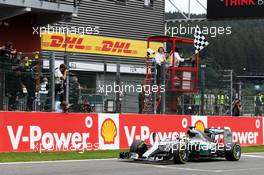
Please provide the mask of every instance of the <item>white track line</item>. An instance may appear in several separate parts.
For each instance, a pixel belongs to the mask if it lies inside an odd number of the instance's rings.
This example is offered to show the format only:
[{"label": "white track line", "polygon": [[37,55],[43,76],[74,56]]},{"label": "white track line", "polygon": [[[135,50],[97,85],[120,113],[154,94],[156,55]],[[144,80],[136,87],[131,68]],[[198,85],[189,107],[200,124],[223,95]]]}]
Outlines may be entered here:
[{"label": "white track line", "polygon": [[260,154],[264,155],[264,152],[257,152],[245,153],[242,152],[242,155],[246,155],[250,154],[248,155],[256,154]]},{"label": "white track line", "polygon": [[202,172],[217,173],[223,172],[223,170],[212,170],[204,169],[190,168],[179,165],[175,166],[160,165],[150,164],[143,164],[137,163],[132,165],[142,166],[154,168],[168,169],[173,170],[180,170],[189,171]]},{"label": "white track line", "polygon": [[[2,165],[12,165],[29,164],[38,164],[55,163],[62,163],[79,162],[85,162],[102,161],[108,161],[119,160],[116,158],[111,158],[107,159],[91,159],[73,160],[63,160],[45,161],[39,161],[21,162],[12,162],[0,163],[0,167]],[[148,165],[153,166],[159,168],[164,168],[179,169],[193,171],[213,172],[218,172],[227,171],[225,170],[213,170],[195,169],[190,168],[176,167],[171,167],[159,165],[143,164],[144,165]],[[264,157],[264,154],[262,153],[257,152],[257,153],[243,153],[242,155],[243,157],[260,158],[264,158]],[[263,156],[258,155],[261,154],[262,154]],[[213,164],[216,164],[212,162],[210,162]],[[256,155],[254,154],[258,154]]]},{"label": "white track line", "polygon": [[243,171],[249,171],[260,170],[264,170],[264,168],[246,168],[244,169],[237,169],[225,170],[221,171],[224,172],[233,172],[238,171],[236,172]]},{"label": "white track line", "polygon": [[90,159],[74,160],[62,160],[46,161],[38,161],[22,162],[14,162],[0,163],[0,167],[2,165],[13,165],[28,164],[39,164],[54,163],[64,163],[79,162],[86,162],[101,161],[110,161],[117,160],[117,158],[111,158],[107,159]]},{"label": "white track line", "polygon": [[252,155],[248,154],[246,155],[241,155],[244,157],[259,158],[263,158],[262,159],[264,158],[264,154],[263,156],[259,155]]},{"label": "white track line", "polygon": [[201,169],[182,167],[178,167],[174,166],[176,167],[172,166],[174,167],[170,166],[154,165],[154,167],[159,168],[169,169],[180,170],[189,171],[202,172],[206,172],[217,173],[224,172],[224,170],[215,170]]}]

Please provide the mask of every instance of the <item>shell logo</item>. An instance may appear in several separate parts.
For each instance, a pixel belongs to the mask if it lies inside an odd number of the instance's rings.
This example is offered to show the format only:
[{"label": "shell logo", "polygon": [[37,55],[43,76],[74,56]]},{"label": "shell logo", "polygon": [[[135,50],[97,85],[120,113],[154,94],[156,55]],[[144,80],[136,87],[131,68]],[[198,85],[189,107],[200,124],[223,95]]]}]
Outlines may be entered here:
[{"label": "shell logo", "polygon": [[101,130],[101,135],[104,140],[104,144],[114,144],[115,139],[117,135],[117,128],[115,122],[111,119],[109,118],[105,120],[102,125]]},{"label": "shell logo", "polygon": [[200,131],[204,132],[205,128],[205,123],[204,125],[203,121],[199,120],[197,122],[196,120],[195,127],[196,129]]}]

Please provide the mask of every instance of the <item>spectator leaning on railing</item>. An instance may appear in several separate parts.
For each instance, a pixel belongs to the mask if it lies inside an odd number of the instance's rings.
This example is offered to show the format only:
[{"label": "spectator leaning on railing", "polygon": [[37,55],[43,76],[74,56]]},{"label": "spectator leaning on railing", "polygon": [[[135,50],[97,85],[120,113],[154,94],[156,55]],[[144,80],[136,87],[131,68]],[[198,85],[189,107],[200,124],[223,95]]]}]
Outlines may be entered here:
[{"label": "spectator leaning on railing", "polygon": [[3,69],[7,70],[11,70],[11,63],[12,59],[16,53],[17,53],[15,49],[13,49],[13,45],[12,42],[9,41],[5,43],[5,45],[0,47],[0,57],[1,57],[0,59],[1,63],[0,68]]},{"label": "spectator leaning on railing", "polygon": [[22,60],[20,65],[21,77],[22,87],[23,85],[25,89],[26,87],[27,97],[27,106],[26,110],[31,111],[32,109],[33,103],[35,96],[35,87],[34,70],[34,64],[33,60],[29,59],[28,57],[24,57]]},{"label": "spectator leaning on railing", "polygon": [[13,73],[12,66],[17,55],[17,52],[14,48],[13,50],[13,46],[12,42],[9,41],[5,43],[4,46],[0,47],[0,71],[5,73],[5,82],[6,94],[9,100],[8,107],[9,110],[16,110],[16,104],[17,94],[19,87],[19,78],[18,80],[14,71]]},{"label": "spectator leaning on railing", "polygon": [[70,94],[69,98],[69,102],[71,106],[71,112],[78,112],[80,109],[80,107],[78,103],[80,98],[80,89],[81,91],[80,83],[78,81],[78,77],[76,76],[72,76],[74,77],[70,77],[70,84],[71,86],[69,88],[69,94]]}]

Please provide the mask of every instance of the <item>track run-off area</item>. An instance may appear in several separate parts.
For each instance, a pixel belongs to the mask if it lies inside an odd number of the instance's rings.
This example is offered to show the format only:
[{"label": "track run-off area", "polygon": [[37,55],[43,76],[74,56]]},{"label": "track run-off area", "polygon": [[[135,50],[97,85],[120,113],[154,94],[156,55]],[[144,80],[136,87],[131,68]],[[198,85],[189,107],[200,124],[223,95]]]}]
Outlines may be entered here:
[{"label": "track run-off area", "polygon": [[240,161],[234,162],[227,161],[223,159],[207,160],[188,162],[187,164],[181,165],[174,164],[170,161],[166,162],[156,162],[136,161],[138,162],[130,161],[126,161],[115,159],[107,159],[85,160],[75,160],[53,161],[20,162],[8,163],[1,163],[0,166],[1,175],[48,175],[52,174],[61,175],[130,175],[136,175],[140,174],[145,175],[173,175],[177,174],[194,175],[218,174],[233,175],[235,174],[244,175],[252,174],[257,175],[262,175],[264,170],[264,153],[244,153],[241,158]]}]

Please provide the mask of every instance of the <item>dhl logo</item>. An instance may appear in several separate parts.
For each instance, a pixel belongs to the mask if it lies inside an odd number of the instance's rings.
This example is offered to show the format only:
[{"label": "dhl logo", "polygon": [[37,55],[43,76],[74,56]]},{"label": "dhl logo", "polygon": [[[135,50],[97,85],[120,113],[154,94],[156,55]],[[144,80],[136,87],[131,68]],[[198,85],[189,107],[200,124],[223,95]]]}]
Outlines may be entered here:
[{"label": "dhl logo", "polygon": [[71,48],[80,49],[85,49],[85,47],[86,46],[82,45],[84,38],[76,37],[66,37],[66,40],[65,37],[61,36],[57,36],[53,35],[50,39],[52,40],[50,44],[50,47],[59,47],[66,48],[64,47],[68,48],[73,49]]},{"label": "dhl logo", "polygon": [[105,41],[102,41],[103,47],[102,45],[101,51],[110,52],[108,51],[113,52],[122,53],[133,54],[137,54],[137,51],[135,50],[131,50],[129,49],[131,45],[131,43],[127,42],[118,42],[120,41],[115,42],[107,40],[103,40]]},{"label": "dhl logo", "polygon": [[116,136],[117,136],[117,128],[115,122],[111,119],[109,118],[105,120],[102,125],[101,130],[101,135],[104,140],[104,144],[114,144]]},{"label": "dhl logo", "polygon": [[[131,43],[129,42],[125,42],[106,40],[102,40],[102,42],[97,46],[93,46],[95,47],[85,45],[85,39],[84,37],[66,36],[68,37],[56,35],[51,35],[50,38],[51,41],[48,43],[45,42],[43,43],[42,44],[51,48],[58,48],[62,49],[64,48],[71,49],[76,50],[74,49],[83,50],[90,50],[102,52],[109,52],[121,54],[129,54],[134,55],[138,53],[138,52],[139,51],[130,49],[131,47]],[[91,45],[95,45],[95,43],[90,43]]]}]

